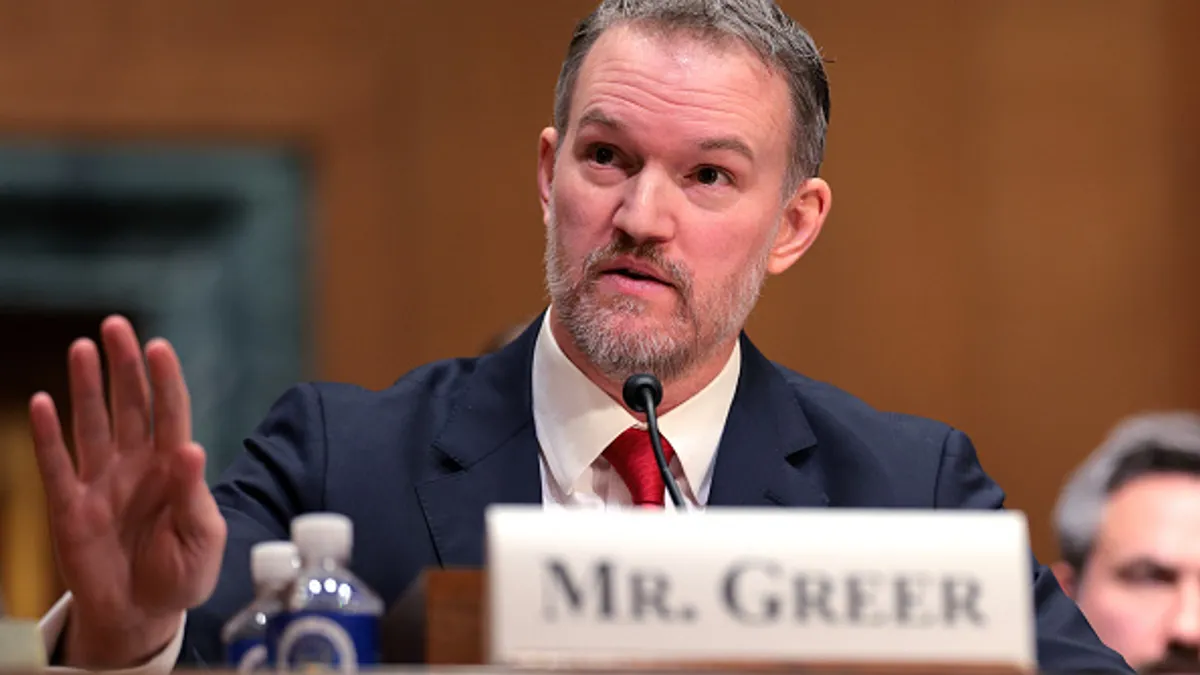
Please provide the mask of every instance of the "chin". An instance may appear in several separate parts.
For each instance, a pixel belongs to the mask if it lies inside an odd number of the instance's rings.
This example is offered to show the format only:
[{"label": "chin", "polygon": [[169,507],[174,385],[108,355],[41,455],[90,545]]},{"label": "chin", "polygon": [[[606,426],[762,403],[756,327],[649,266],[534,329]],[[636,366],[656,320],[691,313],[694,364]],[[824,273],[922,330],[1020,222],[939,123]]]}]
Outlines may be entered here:
[{"label": "chin", "polygon": [[598,317],[603,328],[601,332],[608,335],[609,339],[638,351],[647,350],[658,353],[674,351],[679,345],[693,343],[693,337],[687,327],[676,316],[664,317],[647,314],[639,315],[607,314]]},{"label": "chin", "polygon": [[677,318],[680,313],[680,301],[677,293],[645,295],[626,293],[617,291],[596,289],[586,302],[600,312],[635,318],[656,318],[656,320],[668,320]]},{"label": "chin", "polygon": [[626,332],[634,332],[673,333],[677,328],[679,320],[673,309],[654,306],[636,299],[631,300],[622,298],[614,302],[604,303],[593,316],[608,329]]},{"label": "chin", "polygon": [[693,325],[680,312],[678,299],[650,299],[627,294],[603,292],[593,289],[575,302],[562,303],[568,329],[578,337],[585,337],[592,342],[651,345],[655,348],[686,342]]}]

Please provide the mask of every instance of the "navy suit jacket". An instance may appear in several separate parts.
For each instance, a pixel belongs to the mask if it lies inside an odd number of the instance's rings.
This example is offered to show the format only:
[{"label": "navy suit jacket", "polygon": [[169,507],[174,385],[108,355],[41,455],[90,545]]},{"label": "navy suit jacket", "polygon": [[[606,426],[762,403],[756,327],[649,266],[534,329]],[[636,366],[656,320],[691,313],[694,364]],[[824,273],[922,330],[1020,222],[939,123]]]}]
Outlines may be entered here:
[{"label": "navy suit jacket", "polygon": [[[189,613],[181,662],[215,665],[221,662],[220,626],[252,598],[248,551],[256,541],[288,538],[291,518],[306,511],[336,511],[352,517],[355,529],[352,569],[390,605],[427,566],[482,566],[484,547],[484,508],[493,503],[542,503],[541,480],[531,398],[531,363],[541,318],[504,350],[484,357],[435,362],[409,373],[381,392],[337,384],[301,384],[289,390],[276,403],[212,491],[228,523],[228,540],[218,587],[207,603]],[[804,377],[769,361],[742,335],[742,370],[716,458],[708,504],[713,506],[952,508],[995,509],[1002,507],[1004,493],[984,472],[966,435],[935,421],[877,411],[834,387]],[[1073,602],[1063,594],[1051,573],[1033,561],[1039,664],[1048,672],[1129,672],[1123,660],[1101,644]]]}]

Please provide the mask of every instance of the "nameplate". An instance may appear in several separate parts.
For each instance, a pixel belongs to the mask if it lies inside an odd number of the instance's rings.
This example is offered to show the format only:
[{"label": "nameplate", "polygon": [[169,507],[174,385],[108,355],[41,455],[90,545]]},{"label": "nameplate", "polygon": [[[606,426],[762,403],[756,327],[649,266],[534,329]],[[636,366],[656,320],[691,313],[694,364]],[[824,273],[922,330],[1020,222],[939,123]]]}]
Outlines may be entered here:
[{"label": "nameplate", "polygon": [[490,662],[519,665],[710,662],[975,664],[1034,669],[1036,661],[1028,532],[1024,514],[1008,511],[710,509],[704,512],[546,510],[536,507],[494,506],[486,512]]},{"label": "nameplate", "polygon": [[0,618],[0,669],[15,671],[21,669],[32,671],[45,668],[47,663],[43,638],[35,621],[6,618]]}]

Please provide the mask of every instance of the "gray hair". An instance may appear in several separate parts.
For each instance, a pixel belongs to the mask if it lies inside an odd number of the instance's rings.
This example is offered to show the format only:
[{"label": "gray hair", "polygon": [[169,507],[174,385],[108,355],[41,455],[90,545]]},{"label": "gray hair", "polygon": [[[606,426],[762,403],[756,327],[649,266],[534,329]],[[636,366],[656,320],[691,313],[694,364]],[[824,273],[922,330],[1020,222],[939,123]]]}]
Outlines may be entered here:
[{"label": "gray hair", "polygon": [[830,107],[830,95],[822,58],[810,35],[789,17],[771,0],[603,0],[597,9],[579,23],[571,40],[556,87],[554,121],[560,140],[566,135],[574,88],[585,57],[603,32],[617,25],[634,24],[662,31],[683,31],[714,42],[733,38],[750,47],[768,66],[785,76],[792,98],[793,126],[791,156],[784,186],[790,193],[803,179],[817,176],[823,157]]},{"label": "gray hair", "polygon": [[1129,482],[1146,474],[1181,473],[1200,476],[1200,414],[1184,411],[1148,413],[1129,417],[1119,423],[1085,462],[1070,477],[1058,499],[1053,515],[1063,560],[1080,572],[1084,570],[1102,520],[1105,505],[1110,495]]}]

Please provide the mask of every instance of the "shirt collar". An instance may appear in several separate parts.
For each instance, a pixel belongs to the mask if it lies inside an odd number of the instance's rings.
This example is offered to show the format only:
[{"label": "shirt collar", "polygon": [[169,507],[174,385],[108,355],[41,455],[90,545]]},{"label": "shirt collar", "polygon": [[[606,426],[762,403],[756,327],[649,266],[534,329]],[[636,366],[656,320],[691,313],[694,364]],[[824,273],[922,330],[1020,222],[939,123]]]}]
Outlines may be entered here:
[{"label": "shirt collar", "polygon": [[[547,465],[555,481],[565,494],[573,493],[579,480],[612,440],[631,426],[645,426],[589,379],[566,356],[552,335],[549,310],[541,325],[534,352],[532,365],[533,407],[536,431]],[[714,379],[693,397],[659,417],[659,429],[674,449],[688,485],[694,493],[709,480],[716,453],[740,375],[741,351],[739,342],[735,346],[726,364]]]}]

